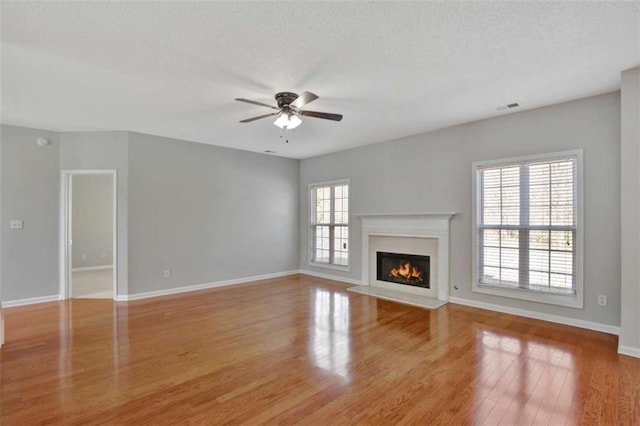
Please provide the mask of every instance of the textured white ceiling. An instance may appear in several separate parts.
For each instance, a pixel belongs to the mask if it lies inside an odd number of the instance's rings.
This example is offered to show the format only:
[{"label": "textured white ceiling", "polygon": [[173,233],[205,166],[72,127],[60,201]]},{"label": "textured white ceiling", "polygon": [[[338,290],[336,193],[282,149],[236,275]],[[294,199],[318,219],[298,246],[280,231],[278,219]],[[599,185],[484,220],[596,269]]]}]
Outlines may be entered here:
[{"label": "textured white ceiling", "polygon": [[[4,123],[63,131],[84,130],[129,130],[260,152],[272,150],[285,157],[304,158],[507,113],[495,107],[517,100],[524,110],[619,89],[619,72],[640,64],[640,2],[511,2],[507,3],[415,2],[129,2],[107,3],[81,2],[1,2],[2,109],[0,119]],[[344,114],[342,123],[306,118],[301,126],[290,133],[290,143],[286,145],[270,119],[240,125],[239,120],[270,112],[265,108],[234,102],[234,98],[243,97],[272,104],[275,91],[313,91],[321,97],[307,108]]]}]

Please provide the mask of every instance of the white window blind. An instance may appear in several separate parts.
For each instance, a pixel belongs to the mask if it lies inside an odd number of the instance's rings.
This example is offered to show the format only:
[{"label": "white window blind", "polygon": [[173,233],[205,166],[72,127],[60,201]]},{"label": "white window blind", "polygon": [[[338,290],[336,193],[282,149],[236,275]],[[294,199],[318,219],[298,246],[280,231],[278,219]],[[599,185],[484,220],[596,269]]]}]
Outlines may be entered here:
[{"label": "white window blind", "polygon": [[531,160],[512,163],[478,165],[476,171],[477,260],[477,285],[482,286],[517,289],[563,295],[576,295],[576,251],[578,211],[577,170],[577,159],[574,155],[561,158]]},{"label": "white window blind", "polygon": [[347,267],[349,263],[348,241],[349,237],[349,184],[345,180],[341,182],[311,185],[311,215],[310,222],[311,228],[310,232],[311,240],[311,261],[317,263]]}]

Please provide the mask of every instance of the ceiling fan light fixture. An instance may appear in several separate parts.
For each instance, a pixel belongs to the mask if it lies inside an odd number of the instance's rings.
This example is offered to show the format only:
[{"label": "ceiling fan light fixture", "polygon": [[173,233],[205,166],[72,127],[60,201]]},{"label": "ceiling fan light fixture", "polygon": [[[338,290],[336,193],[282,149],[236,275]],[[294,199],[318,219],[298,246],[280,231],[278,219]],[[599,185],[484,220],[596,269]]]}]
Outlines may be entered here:
[{"label": "ceiling fan light fixture", "polygon": [[300,118],[296,114],[290,113],[282,112],[274,122],[274,126],[275,125],[280,128],[286,128],[290,130],[298,127],[302,122]]}]

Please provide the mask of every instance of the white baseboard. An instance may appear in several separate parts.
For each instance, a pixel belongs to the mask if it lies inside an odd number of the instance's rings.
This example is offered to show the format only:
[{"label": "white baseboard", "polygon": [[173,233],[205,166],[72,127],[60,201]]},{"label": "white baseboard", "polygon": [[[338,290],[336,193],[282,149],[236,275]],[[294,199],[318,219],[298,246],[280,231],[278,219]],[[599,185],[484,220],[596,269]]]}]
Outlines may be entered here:
[{"label": "white baseboard", "polygon": [[618,353],[620,354],[638,358],[640,358],[640,348],[636,348],[628,346],[620,345],[619,345],[618,349]]},{"label": "white baseboard", "polygon": [[2,304],[3,308],[7,308],[26,305],[56,301],[60,300],[59,295],[49,295],[51,296],[46,296],[31,298],[13,300],[7,301],[3,301]]},{"label": "white baseboard", "polygon": [[298,271],[301,274],[312,276],[329,280],[338,281],[346,283],[353,285],[362,285],[361,280],[346,278],[334,275],[328,274],[320,273],[313,271],[302,269]]},{"label": "white baseboard", "polygon": [[294,271],[289,271],[242,278],[194,285],[148,292],[125,295],[117,295],[115,299],[117,301],[129,301],[149,298],[189,292],[213,288],[240,284],[269,279],[281,277],[298,274],[299,270],[292,270]]},{"label": "white baseboard", "polygon": [[449,302],[454,303],[504,313],[530,318],[542,320],[560,324],[602,332],[610,334],[619,335],[620,331],[620,327],[599,323],[576,319],[555,315],[520,309],[466,299],[454,297],[450,297]]},{"label": "white baseboard", "polygon": [[93,271],[100,270],[113,269],[113,265],[104,265],[102,266],[96,266],[84,267],[72,268],[72,272]]}]

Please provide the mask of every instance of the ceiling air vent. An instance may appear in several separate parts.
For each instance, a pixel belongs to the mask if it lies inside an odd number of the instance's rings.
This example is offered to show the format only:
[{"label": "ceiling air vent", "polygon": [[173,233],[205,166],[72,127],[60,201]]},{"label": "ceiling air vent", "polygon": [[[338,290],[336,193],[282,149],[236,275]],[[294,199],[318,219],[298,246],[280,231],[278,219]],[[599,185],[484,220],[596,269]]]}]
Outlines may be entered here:
[{"label": "ceiling air vent", "polygon": [[499,110],[503,110],[515,108],[520,106],[521,105],[517,102],[516,102],[505,105],[499,106],[495,109]]}]

